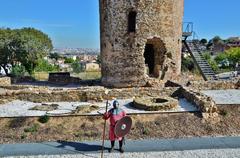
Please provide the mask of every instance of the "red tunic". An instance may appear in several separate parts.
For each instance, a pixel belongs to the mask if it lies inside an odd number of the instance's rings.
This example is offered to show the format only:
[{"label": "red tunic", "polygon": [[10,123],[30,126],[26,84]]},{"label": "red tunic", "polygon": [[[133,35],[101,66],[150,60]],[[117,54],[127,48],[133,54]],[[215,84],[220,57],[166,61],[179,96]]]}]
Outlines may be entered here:
[{"label": "red tunic", "polygon": [[109,137],[110,141],[113,141],[117,139],[117,140],[121,141],[122,139],[122,137],[117,137],[114,132],[114,128],[118,120],[119,120],[125,116],[126,116],[126,112],[123,110],[119,108],[117,109],[111,108],[113,109],[111,109],[106,113],[104,115],[104,119],[106,119],[106,120],[110,118],[110,124]]}]

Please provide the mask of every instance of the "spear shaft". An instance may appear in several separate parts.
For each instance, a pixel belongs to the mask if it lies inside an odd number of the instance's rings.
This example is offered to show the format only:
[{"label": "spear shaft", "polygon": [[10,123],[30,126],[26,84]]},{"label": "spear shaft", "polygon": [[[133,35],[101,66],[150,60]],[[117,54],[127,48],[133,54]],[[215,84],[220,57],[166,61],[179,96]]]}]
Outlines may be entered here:
[{"label": "spear shaft", "polygon": [[[102,145],[101,158],[103,158],[104,147],[105,139],[105,135],[106,125],[106,121],[108,120],[104,119],[104,125],[103,132],[102,141]],[[107,113],[108,107],[108,100],[107,100],[106,104],[105,115]]]}]

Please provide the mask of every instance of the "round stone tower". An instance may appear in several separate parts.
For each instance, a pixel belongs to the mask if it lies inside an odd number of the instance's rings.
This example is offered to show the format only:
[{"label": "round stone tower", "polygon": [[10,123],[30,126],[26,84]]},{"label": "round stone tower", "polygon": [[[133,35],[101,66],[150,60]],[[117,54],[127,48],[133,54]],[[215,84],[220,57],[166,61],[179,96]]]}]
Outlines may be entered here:
[{"label": "round stone tower", "polygon": [[175,78],[180,74],[181,68],[182,27],[184,0],[99,0],[100,7],[101,37],[101,48],[102,70],[102,82],[104,86],[123,87],[129,87],[144,86],[149,78],[158,78],[162,80],[166,80]]}]

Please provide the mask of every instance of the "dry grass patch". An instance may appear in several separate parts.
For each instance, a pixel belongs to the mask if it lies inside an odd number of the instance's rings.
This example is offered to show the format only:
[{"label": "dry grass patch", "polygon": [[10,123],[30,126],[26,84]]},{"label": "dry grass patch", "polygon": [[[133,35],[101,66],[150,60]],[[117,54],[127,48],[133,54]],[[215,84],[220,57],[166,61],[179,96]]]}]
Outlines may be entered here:
[{"label": "dry grass patch", "polygon": [[[211,124],[202,120],[197,113],[165,114],[139,115],[131,116],[133,120],[133,125],[132,129],[126,139],[136,139],[159,138],[177,138],[190,137],[213,136],[235,136],[240,135],[240,106],[223,106],[219,109],[224,111],[221,116],[221,121],[215,124]],[[59,140],[70,141],[93,140],[101,140],[104,120],[103,121],[101,116],[82,116],[80,117],[51,117],[47,123],[43,124],[39,123],[37,118],[15,119],[0,119],[0,143],[10,143],[31,142],[54,141]],[[108,132],[106,133],[106,138],[108,138]],[[26,128],[30,128],[30,130],[26,130]],[[107,125],[107,131],[109,127]]]}]

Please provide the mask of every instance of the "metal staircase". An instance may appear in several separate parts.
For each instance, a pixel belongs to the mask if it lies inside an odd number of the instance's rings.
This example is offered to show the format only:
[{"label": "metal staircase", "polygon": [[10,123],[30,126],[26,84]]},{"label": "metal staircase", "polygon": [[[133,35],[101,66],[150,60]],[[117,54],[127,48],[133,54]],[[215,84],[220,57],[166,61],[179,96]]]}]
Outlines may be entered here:
[{"label": "metal staircase", "polygon": [[205,81],[212,80],[218,80],[215,73],[212,69],[211,67],[206,60],[205,60],[203,55],[200,49],[199,48],[199,41],[195,40],[191,40],[187,41],[187,39],[188,37],[193,35],[193,25],[192,23],[188,23],[186,28],[183,33],[183,37],[182,41],[185,46],[187,50],[190,54],[198,68]]}]

